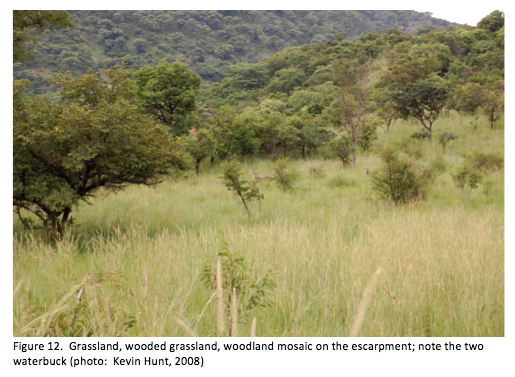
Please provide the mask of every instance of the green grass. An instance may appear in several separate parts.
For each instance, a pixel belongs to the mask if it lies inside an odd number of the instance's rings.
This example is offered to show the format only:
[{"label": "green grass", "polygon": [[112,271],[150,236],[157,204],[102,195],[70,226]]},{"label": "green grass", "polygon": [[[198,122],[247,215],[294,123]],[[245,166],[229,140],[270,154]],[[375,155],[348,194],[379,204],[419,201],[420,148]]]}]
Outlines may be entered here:
[{"label": "green grass", "polygon": [[[277,287],[270,292],[272,307],[261,307],[239,314],[238,334],[248,337],[253,317],[257,319],[257,336],[348,336],[372,274],[381,266],[382,270],[373,292],[360,332],[361,336],[504,336],[504,171],[490,173],[488,190],[480,186],[466,199],[454,185],[450,174],[462,163],[462,153],[475,149],[493,152],[504,149],[503,130],[489,130],[485,118],[480,118],[478,131],[472,132],[472,118],[450,114],[435,122],[433,140],[408,144],[408,149],[417,149],[421,157],[402,153],[422,168],[442,152],[437,138],[441,132],[452,132],[461,137],[446,147],[447,171],[434,180],[424,201],[405,206],[394,206],[377,198],[363,169],[379,170],[378,148],[400,144],[421,127],[399,121],[387,134],[381,134],[374,150],[358,156],[357,167],[343,169],[337,160],[297,160],[290,163],[304,174],[295,189],[285,192],[271,182],[259,184],[265,198],[260,212],[257,202],[250,205],[253,222],[249,223],[244,207],[220,182],[221,171],[218,165],[203,164],[200,176],[167,180],[154,188],[133,186],[118,194],[99,195],[90,205],[81,204],[74,212],[75,226],[58,246],[41,241],[39,233],[22,230],[20,221],[14,220],[14,335],[173,336],[187,336],[186,327],[203,336],[217,336],[216,300],[200,279],[204,262],[214,262],[223,236],[230,252],[244,255],[250,276],[255,280],[272,268]],[[259,171],[261,176],[271,176],[272,161],[251,159],[242,163],[247,179],[253,179],[252,171]],[[336,176],[343,176],[355,184],[339,187],[329,182]],[[311,178],[308,171],[314,165],[324,168],[324,177]],[[82,286],[81,300],[77,304],[77,296]]]}]

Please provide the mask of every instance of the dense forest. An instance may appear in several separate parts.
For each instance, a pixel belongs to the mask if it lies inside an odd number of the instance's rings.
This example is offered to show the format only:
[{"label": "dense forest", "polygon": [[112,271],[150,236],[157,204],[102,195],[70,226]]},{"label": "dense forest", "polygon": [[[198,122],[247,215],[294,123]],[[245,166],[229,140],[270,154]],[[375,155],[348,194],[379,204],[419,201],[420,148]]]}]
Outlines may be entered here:
[{"label": "dense forest", "polygon": [[180,61],[186,64],[202,77],[205,86],[226,76],[231,65],[242,62],[255,63],[285,48],[324,43],[338,34],[347,40],[356,40],[360,35],[372,32],[382,34],[386,29],[397,27],[402,31],[413,34],[424,28],[433,27],[443,28],[459,25],[434,18],[430,14],[411,11],[69,11],[69,18],[76,27],[70,28],[61,28],[57,33],[43,33],[39,44],[33,46],[34,59],[23,66],[14,66],[15,77],[32,81],[31,91],[40,94],[49,90],[48,80],[52,78],[52,73],[70,71],[76,74],[84,74],[89,67],[96,71],[118,64],[124,56],[130,68],[138,68],[164,60],[168,62]]}]

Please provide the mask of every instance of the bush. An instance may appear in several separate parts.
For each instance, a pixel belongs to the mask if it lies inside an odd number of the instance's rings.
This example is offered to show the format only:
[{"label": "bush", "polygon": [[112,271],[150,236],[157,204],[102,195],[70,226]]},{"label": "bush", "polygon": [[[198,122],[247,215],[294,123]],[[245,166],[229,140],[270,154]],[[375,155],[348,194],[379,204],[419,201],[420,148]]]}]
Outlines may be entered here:
[{"label": "bush", "polygon": [[475,151],[465,155],[466,164],[472,168],[480,173],[489,171],[504,169],[504,158],[501,154],[493,152],[494,153],[487,153],[479,151]]},{"label": "bush", "polygon": [[277,160],[272,168],[273,174],[272,180],[275,182],[284,190],[292,189],[295,184],[301,177],[301,173],[293,168],[288,168],[288,158],[282,158]]},{"label": "bush", "polygon": [[251,215],[248,207],[248,203],[254,200],[261,200],[265,197],[260,193],[259,189],[256,185],[256,181],[246,182],[248,181],[242,179],[241,165],[236,161],[226,161],[221,165],[223,174],[221,178],[226,187],[242,200],[242,202],[248,214],[249,222],[251,222]]},{"label": "bush", "polygon": [[378,175],[372,176],[373,184],[373,188],[383,199],[390,200],[396,204],[409,203],[421,199],[423,195],[423,181],[416,175],[415,171],[409,162],[401,160],[396,152],[391,149],[388,149],[381,154],[383,166]]},{"label": "bush", "polygon": [[481,183],[483,176],[478,172],[474,168],[474,167],[466,163],[457,169],[456,173],[452,175],[454,181],[456,186],[461,189],[464,197],[468,197],[471,191],[477,187]]},{"label": "bush", "polygon": [[363,152],[369,150],[374,140],[377,140],[378,136],[377,135],[377,128],[381,122],[376,118],[372,118],[364,125],[362,133],[358,138],[357,143],[360,147]]},{"label": "bush", "polygon": [[423,131],[413,133],[410,137],[415,139],[422,140],[427,139],[431,139],[431,133],[428,132],[424,130],[421,130]]},{"label": "bush", "polygon": [[[234,288],[237,294],[238,316],[248,313],[250,310],[261,307],[270,307],[274,305],[269,297],[272,291],[276,288],[276,284],[273,278],[275,271],[269,270],[263,274],[258,274],[247,262],[243,254],[236,252],[234,253],[229,250],[229,245],[222,233],[218,239],[219,251],[216,258],[220,259],[222,269],[223,291],[227,292],[224,296],[225,306],[229,308],[228,313],[232,313],[230,309],[233,302],[231,298]],[[204,263],[200,278],[209,290],[216,291],[216,262],[204,254]]]},{"label": "bush", "polygon": [[442,133],[439,138],[439,142],[442,146],[442,154],[444,154],[446,145],[452,141],[458,139],[458,137],[452,133]]},{"label": "bush", "polygon": [[338,156],[342,161],[344,167],[350,163],[350,157],[354,150],[351,142],[348,136],[342,135],[332,140],[328,143],[328,147],[332,154]]}]

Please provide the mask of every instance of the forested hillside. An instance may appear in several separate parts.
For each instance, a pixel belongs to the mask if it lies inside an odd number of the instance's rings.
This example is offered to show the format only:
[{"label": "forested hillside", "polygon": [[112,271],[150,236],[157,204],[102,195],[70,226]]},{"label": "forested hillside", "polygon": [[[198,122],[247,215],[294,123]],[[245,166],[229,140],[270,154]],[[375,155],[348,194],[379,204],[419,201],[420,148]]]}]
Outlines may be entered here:
[{"label": "forested hillside", "polygon": [[39,43],[33,47],[34,59],[23,66],[14,66],[15,78],[32,80],[31,90],[35,95],[47,92],[50,88],[47,82],[52,76],[52,72],[63,72],[68,70],[77,75],[86,73],[88,67],[96,71],[120,63],[122,57],[127,57],[128,67],[138,69],[145,65],[152,65],[161,60],[184,62],[203,78],[205,87],[214,81],[219,81],[225,77],[230,65],[241,62],[257,62],[285,48],[309,44],[314,45],[335,39],[334,35],[347,40],[353,40],[366,33],[383,33],[387,29],[398,27],[400,31],[413,34],[424,28],[433,27],[444,28],[457,25],[444,20],[433,18],[430,14],[411,11],[69,11],[69,17],[76,27],[43,34]]}]

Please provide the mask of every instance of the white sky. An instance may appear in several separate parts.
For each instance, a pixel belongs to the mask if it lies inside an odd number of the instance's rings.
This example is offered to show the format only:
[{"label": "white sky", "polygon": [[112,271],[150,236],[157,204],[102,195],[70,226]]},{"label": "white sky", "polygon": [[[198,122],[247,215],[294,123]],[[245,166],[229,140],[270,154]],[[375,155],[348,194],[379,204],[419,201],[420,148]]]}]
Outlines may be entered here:
[{"label": "white sky", "polygon": [[415,11],[423,12],[427,11],[433,13],[433,17],[443,19],[448,21],[462,24],[466,23],[471,26],[476,26],[480,20],[495,10],[499,10],[507,13],[503,3],[495,5],[497,2],[494,1],[490,2],[477,3],[471,2],[467,4],[464,1],[462,6],[454,8],[452,7],[435,7],[430,3],[428,3],[428,7],[425,8],[418,6],[413,7]]}]

